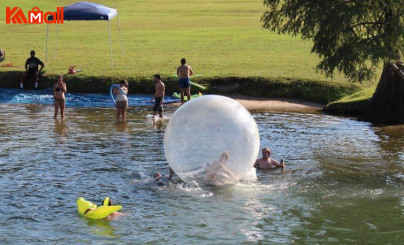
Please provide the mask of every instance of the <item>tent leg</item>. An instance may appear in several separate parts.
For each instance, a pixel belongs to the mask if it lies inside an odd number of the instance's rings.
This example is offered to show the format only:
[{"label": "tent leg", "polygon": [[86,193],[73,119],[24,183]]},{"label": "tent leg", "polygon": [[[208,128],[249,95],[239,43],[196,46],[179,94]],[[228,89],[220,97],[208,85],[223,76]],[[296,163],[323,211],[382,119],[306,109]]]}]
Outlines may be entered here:
[{"label": "tent leg", "polygon": [[110,54],[111,60],[111,69],[113,69],[113,58],[112,47],[111,34],[110,21],[108,21],[108,24],[109,38]]},{"label": "tent leg", "polygon": [[46,39],[46,51],[45,49],[46,57],[46,61],[47,63],[48,55],[48,38],[49,28],[49,24],[45,25],[47,26]]},{"label": "tent leg", "polygon": [[57,45],[58,43],[59,27],[59,24],[57,24],[57,31],[56,36],[55,51],[55,55],[54,59],[56,60],[58,47]]},{"label": "tent leg", "polygon": [[121,49],[122,53],[124,58],[126,58],[125,52],[124,51],[123,42],[121,30],[120,25],[119,19],[119,15],[117,15],[117,19],[118,27],[120,35]]}]

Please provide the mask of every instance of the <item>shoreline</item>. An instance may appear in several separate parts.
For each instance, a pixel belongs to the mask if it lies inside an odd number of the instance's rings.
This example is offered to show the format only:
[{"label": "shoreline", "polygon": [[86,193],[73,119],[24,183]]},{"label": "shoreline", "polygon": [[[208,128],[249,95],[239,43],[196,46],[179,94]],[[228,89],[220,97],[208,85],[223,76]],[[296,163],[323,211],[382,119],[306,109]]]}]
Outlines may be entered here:
[{"label": "shoreline", "polygon": [[[252,111],[260,110],[260,111],[283,112],[296,112],[315,113],[319,113],[323,109],[324,105],[319,103],[304,101],[305,100],[294,99],[272,98],[256,97],[241,95],[224,95],[237,101],[244,106],[247,110]],[[182,105],[179,103],[171,103],[170,105],[178,106]]]},{"label": "shoreline", "polygon": [[257,110],[290,112],[318,112],[323,109],[324,105],[318,103],[295,99],[272,98],[254,97],[247,96],[241,95],[228,96],[233,99],[234,99],[240,103],[248,110]]}]

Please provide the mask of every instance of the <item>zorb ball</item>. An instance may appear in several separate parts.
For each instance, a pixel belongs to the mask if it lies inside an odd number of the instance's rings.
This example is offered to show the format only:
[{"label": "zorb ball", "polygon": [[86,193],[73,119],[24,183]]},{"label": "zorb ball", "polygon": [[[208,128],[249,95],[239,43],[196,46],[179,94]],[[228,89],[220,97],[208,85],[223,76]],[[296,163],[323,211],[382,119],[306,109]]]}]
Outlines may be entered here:
[{"label": "zorb ball", "polygon": [[241,104],[234,100],[227,97],[215,95],[205,95],[191,100],[180,107],[171,118],[166,129],[164,139],[164,149],[167,160],[170,166],[183,181],[188,183],[194,181],[200,184],[206,183],[207,179],[211,182],[225,184],[234,183],[241,179],[253,167],[258,155],[260,142],[258,129],[255,121],[251,115]]}]

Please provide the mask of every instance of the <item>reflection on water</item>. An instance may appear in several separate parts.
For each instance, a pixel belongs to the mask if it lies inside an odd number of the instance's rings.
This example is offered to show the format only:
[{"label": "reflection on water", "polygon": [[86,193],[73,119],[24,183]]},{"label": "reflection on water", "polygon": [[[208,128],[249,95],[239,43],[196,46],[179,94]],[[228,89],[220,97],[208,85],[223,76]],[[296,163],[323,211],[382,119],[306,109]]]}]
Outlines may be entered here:
[{"label": "reflection on water", "polygon": [[59,135],[63,136],[67,136],[68,127],[67,126],[65,121],[63,120],[61,120],[55,119],[55,130]]},{"label": "reflection on water", "polygon": [[[167,177],[169,170],[164,154],[163,141],[166,122],[154,123],[146,119],[146,115],[151,113],[151,107],[129,107],[127,122],[116,122],[114,108],[67,108],[65,121],[53,120],[53,106],[0,104],[0,183],[0,214],[0,243],[25,244],[29,243],[52,244],[66,243],[121,244],[145,243],[156,244],[224,244],[255,243],[342,244],[353,243],[398,244],[404,239],[404,203],[403,199],[404,169],[404,131],[402,126],[379,127],[349,119],[317,114],[279,113],[253,113],[260,131],[261,145],[271,147],[273,159],[286,159],[286,169],[258,173],[259,183],[244,183],[218,188],[183,183],[177,179],[173,183],[160,186],[153,181],[152,174],[159,171]],[[94,221],[85,219],[76,213],[75,200],[80,196],[92,200],[100,200],[107,195],[123,206],[124,215],[117,221]],[[171,116],[175,107],[167,107],[167,115]]]}]

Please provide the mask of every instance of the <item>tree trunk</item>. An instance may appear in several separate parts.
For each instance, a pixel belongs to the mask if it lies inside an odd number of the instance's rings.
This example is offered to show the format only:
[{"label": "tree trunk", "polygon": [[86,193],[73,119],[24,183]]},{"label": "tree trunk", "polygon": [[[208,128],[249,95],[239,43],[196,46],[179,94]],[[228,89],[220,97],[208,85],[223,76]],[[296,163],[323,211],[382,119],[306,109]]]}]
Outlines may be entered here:
[{"label": "tree trunk", "polygon": [[363,119],[370,122],[377,124],[404,124],[404,73],[395,65],[389,62],[384,64],[384,66],[381,78],[374,94],[373,95],[366,113]]}]

